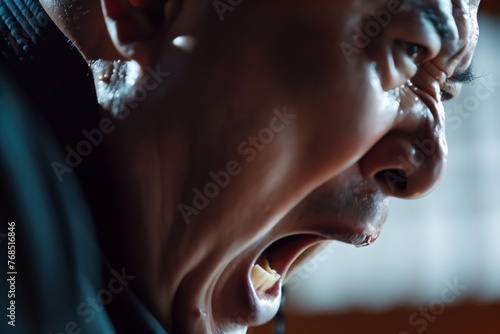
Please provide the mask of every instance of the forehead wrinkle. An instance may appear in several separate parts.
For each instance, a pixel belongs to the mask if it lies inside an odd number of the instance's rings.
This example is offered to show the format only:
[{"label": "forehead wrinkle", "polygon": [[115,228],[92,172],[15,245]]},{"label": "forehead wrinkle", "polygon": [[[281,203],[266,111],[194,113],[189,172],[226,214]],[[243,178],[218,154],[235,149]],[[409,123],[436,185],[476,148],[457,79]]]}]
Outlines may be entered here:
[{"label": "forehead wrinkle", "polygon": [[472,62],[473,55],[477,45],[479,34],[479,28],[477,18],[478,9],[480,0],[451,0],[455,19],[460,31],[467,35],[462,37],[464,45],[463,46],[462,59],[461,63],[447,81],[461,83],[470,83],[474,81]]},{"label": "forehead wrinkle", "polygon": [[477,19],[478,12],[480,0],[476,0],[478,1],[473,1],[473,3],[469,5],[469,18],[472,25],[471,30],[469,37],[471,43],[474,47],[476,45],[479,37],[479,27]]},{"label": "forehead wrinkle", "polygon": [[476,12],[478,8],[481,0],[469,0],[468,3],[468,4],[470,8],[470,9],[475,8]]}]

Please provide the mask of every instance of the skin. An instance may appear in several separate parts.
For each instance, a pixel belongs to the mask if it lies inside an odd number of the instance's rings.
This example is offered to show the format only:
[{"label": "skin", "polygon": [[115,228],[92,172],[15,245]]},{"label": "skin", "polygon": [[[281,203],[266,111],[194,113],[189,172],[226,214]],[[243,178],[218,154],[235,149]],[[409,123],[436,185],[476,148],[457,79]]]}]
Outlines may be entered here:
[{"label": "skin", "polygon": [[[124,260],[128,271],[136,275],[134,290],[170,333],[244,333],[247,327],[269,321],[276,312],[280,298],[278,285],[264,293],[256,293],[250,282],[250,270],[263,251],[284,282],[290,267],[297,267],[316,248],[333,239],[360,245],[371,244],[377,237],[388,213],[388,197],[411,198],[423,195],[438,182],[446,164],[445,115],[439,90],[457,95],[461,85],[446,79],[469,67],[477,40],[477,1],[403,1],[399,13],[391,16],[391,24],[347,60],[340,43],[352,41],[354,29],[374,20],[369,11],[387,9],[386,1],[295,1],[280,0],[244,2],[226,14],[221,22],[211,2],[187,1],[47,1],[41,2],[62,31],[75,43],[92,68],[103,116],[121,119],[106,142],[119,211]],[[200,211],[187,217],[179,209],[180,203],[194,207],[194,188],[201,190],[212,181],[210,173],[226,170],[229,161],[237,161],[239,173]],[[283,112],[284,105],[289,116],[287,124],[267,143],[255,142],[254,154],[237,148],[252,148],[249,138],[272,126],[274,107]],[[157,87],[147,91],[146,98],[124,114],[127,103],[137,102],[134,91],[156,66],[171,74]],[[442,39],[417,5],[427,5],[444,14],[448,37]],[[195,43],[186,48],[172,43],[177,36],[190,36]]]}]

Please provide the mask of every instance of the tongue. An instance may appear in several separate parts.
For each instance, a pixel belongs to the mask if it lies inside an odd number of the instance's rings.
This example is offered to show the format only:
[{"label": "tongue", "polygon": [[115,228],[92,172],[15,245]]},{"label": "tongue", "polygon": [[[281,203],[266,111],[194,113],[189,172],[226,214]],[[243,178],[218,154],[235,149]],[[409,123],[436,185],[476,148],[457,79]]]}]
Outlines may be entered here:
[{"label": "tongue", "polygon": [[257,262],[252,269],[251,274],[251,279],[253,284],[256,291],[264,292],[274,286],[275,284],[281,277],[276,271],[271,268],[267,259],[265,258],[260,258]]}]

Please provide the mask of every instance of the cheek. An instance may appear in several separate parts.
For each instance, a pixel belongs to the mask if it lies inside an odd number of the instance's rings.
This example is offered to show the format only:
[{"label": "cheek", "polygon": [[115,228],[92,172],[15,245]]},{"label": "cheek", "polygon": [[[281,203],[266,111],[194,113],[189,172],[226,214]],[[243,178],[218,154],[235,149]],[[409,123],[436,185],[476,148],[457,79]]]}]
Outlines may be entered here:
[{"label": "cheek", "polygon": [[[399,103],[396,98],[383,90],[374,64],[364,57],[358,57],[354,63],[347,64],[341,53],[331,49],[330,54],[317,58],[318,63],[329,63],[321,68],[326,69],[321,75],[317,75],[316,68],[317,64],[309,68],[313,75],[303,82],[307,82],[309,86],[288,90],[285,98],[292,110],[297,113],[297,135],[296,166],[300,167],[298,173],[304,175],[317,175],[323,178],[331,178],[360,159],[379,139],[389,131],[392,126],[397,114]],[[305,72],[298,75],[303,76],[310,72]],[[325,57],[331,61],[322,61]]]},{"label": "cheek", "polygon": [[[295,17],[270,30],[268,41],[263,50],[269,50],[267,61],[267,75],[274,86],[272,90],[280,92],[281,98],[297,115],[297,148],[295,152],[297,171],[300,174],[322,171],[333,175],[356,161],[387,132],[393,121],[397,111],[391,98],[383,90],[374,66],[365,54],[364,50],[348,61],[340,46],[342,42],[352,37],[352,27],[357,23],[356,15],[343,15],[331,13],[323,20],[319,18],[326,15],[317,13],[309,18],[305,15],[299,19]],[[344,17],[350,17],[349,22]]]},{"label": "cheek", "polygon": [[[241,21],[227,21],[214,32],[205,32],[211,43],[200,44],[200,57],[195,59],[195,78],[207,78],[209,83],[200,80],[205,98],[200,110],[207,109],[207,106],[220,105],[231,111],[238,120],[233,140],[225,140],[222,147],[227,147],[227,152],[234,152],[234,143],[248,142],[248,135],[257,136],[264,129],[269,127],[273,107],[287,105],[289,112],[297,116],[284,131],[274,134],[274,139],[262,149],[249,143],[238,150],[237,155],[242,161],[251,160],[252,181],[260,179],[255,175],[273,175],[274,180],[291,180],[295,185],[307,183],[312,179],[332,177],[361,157],[387,131],[395,115],[388,96],[383,91],[373,68],[363,50],[349,63],[340,46],[343,41],[349,41],[360,15],[345,8],[334,11],[330,8],[334,2],[316,1],[310,5],[269,6],[268,10],[259,11],[259,25],[255,24],[255,17],[246,12]],[[219,43],[214,47],[213,39]],[[277,186],[271,181],[265,183]],[[268,187],[260,187],[261,191]],[[265,182],[255,182],[260,185]]]},{"label": "cheek", "polygon": [[397,114],[397,103],[385,92],[381,88],[374,69],[367,64],[359,67],[354,71],[338,69],[339,75],[335,77],[325,89],[319,89],[297,101],[300,111],[299,115],[305,119],[300,123],[302,135],[302,157],[315,162],[309,167],[328,173],[330,178],[359,160],[391,127]]}]

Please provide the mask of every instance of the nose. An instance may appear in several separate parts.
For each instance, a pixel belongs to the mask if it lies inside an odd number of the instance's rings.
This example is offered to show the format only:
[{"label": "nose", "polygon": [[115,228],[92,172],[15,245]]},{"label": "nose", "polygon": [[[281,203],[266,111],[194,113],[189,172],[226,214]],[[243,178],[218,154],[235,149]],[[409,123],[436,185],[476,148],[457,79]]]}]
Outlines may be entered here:
[{"label": "nose", "polygon": [[445,169],[447,158],[447,147],[443,129],[440,121],[425,117],[421,122],[419,127],[414,131],[406,131],[402,129],[405,125],[403,120],[391,131],[378,141],[365,155],[360,161],[360,169],[365,178],[374,180],[387,195],[402,198],[412,198],[421,196],[434,187],[441,178]]},{"label": "nose", "polygon": [[360,161],[360,168],[366,178],[375,180],[388,196],[403,198],[413,198],[423,195],[435,186],[441,178],[445,169],[447,158],[447,147],[444,129],[444,109],[439,97],[439,82],[422,67],[411,79],[407,76],[402,78],[397,71],[386,73],[381,80],[393,84],[406,78],[407,83],[397,88],[389,85],[390,90],[399,97],[399,112],[391,128],[365,155]]},{"label": "nose", "polygon": [[[436,185],[441,178],[445,169],[447,160],[447,147],[444,130],[444,111],[439,96],[439,88],[442,78],[446,76],[444,69],[448,69],[461,54],[460,35],[466,35],[456,24],[451,11],[443,11],[435,6],[413,8],[415,3],[409,3],[401,8],[401,13],[393,18],[393,22],[385,30],[382,36],[369,46],[368,53],[377,66],[383,89],[387,91],[397,91],[401,100],[400,111],[392,127],[365,155],[360,161],[360,169],[364,176],[375,181],[388,195],[401,198],[414,198],[426,193]],[[436,24],[435,17],[441,17],[440,24]]]}]

